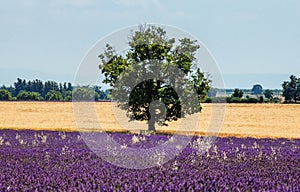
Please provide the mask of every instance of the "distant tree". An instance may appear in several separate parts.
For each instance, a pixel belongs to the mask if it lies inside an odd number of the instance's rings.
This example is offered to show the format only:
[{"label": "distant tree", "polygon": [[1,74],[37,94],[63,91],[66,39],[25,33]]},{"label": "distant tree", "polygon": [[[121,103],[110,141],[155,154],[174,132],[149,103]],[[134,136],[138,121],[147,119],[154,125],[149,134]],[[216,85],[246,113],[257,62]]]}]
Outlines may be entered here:
[{"label": "distant tree", "polygon": [[297,103],[300,99],[300,79],[293,75],[290,76],[290,81],[284,81],[282,84],[283,92],[282,94],[285,98],[285,102],[289,103],[294,102],[292,103]]},{"label": "distant tree", "polygon": [[69,91],[72,91],[73,89],[73,87],[71,83],[68,83],[67,85],[67,89],[65,90]]},{"label": "distant tree", "polygon": [[106,93],[102,90],[100,86],[94,86],[94,89],[96,93],[98,93],[100,101],[101,100],[107,100],[108,98]]},{"label": "distant tree", "polygon": [[[11,94],[13,97],[13,94],[14,90],[15,90],[13,86],[5,87],[7,86],[2,86],[2,89],[8,90]],[[1,89],[1,88],[0,87],[0,89]]]},{"label": "distant tree", "polygon": [[17,80],[14,84],[14,91],[12,95],[15,96],[16,96],[20,93],[19,92],[23,90],[24,91],[25,91],[26,83],[26,81],[19,78],[17,78]]},{"label": "distant tree", "polygon": [[0,89],[0,101],[7,101],[12,100],[12,96],[10,92],[8,90],[4,89]]},{"label": "distant tree", "polygon": [[72,101],[72,91],[64,91],[63,94],[63,100],[66,101]]},{"label": "distant tree", "polygon": [[59,92],[62,93],[64,91],[62,83],[59,83]]},{"label": "distant tree", "polygon": [[43,96],[45,97],[46,95],[50,90],[59,91],[59,86],[57,82],[53,81],[46,81],[44,84]]},{"label": "distant tree", "polygon": [[235,90],[234,88],[234,91],[232,95],[232,97],[241,98],[242,98],[244,93],[243,92],[242,90],[236,88]]},{"label": "distant tree", "polygon": [[23,101],[38,101],[42,100],[42,98],[39,93],[35,92],[28,92],[23,90],[21,91],[20,91],[16,98],[18,99],[16,100]]},{"label": "distant tree", "polygon": [[273,97],[273,91],[269,89],[266,89],[264,92],[264,94],[265,98],[270,99]]},{"label": "distant tree", "polygon": [[21,90],[18,94],[16,98],[18,99],[16,100],[23,101],[29,100],[29,92],[25,91],[26,90]]},{"label": "distant tree", "polygon": [[63,84],[63,90],[66,91],[67,89],[67,83],[65,81]]},{"label": "distant tree", "polygon": [[94,101],[92,100],[98,101],[99,99],[99,94],[92,89],[94,88],[86,87],[77,87],[79,88],[75,88],[73,92],[73,96],[72,97],[74,101]]},{"label": "distant tree", "polygon": [[217,93],[217,89],[212,87],[208,90],[207,95],[208,97],[213,98],[211,97],[216,97]]},{"label": "distant tree", "polygon": [[53,90],[51,90],[46,94],[45,99],[49,101],[59,101],[63,100],[63,98],[61,92]]},{"label": "distant tree", "polygon": [[263,94],[263,87],[261,85],[257,84],[253,86],[252,90],[252,94],[258,95]]}]

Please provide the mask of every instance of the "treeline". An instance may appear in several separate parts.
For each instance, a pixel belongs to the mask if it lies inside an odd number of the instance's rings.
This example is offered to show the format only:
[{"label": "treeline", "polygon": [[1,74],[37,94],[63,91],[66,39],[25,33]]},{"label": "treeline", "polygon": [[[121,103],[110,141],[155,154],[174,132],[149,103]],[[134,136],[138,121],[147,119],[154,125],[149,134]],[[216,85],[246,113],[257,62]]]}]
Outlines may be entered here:
[{"label": "treeline", "polygon": [[[38,79],[26,81],[26,80],[18,78],[12,85],[8,87],[4,85],[0,87],[0,101],[66,101],[79,100],[77,101],[93,100],[97,101],[102,100],[110,100],[109,90],[103,91],[100,86],[73,86],[70,82],[59,83],[52,81],[48,81],[44,82]],[[284,101],[286,103],[300,103],[300,79],[293,75],[291,75],[289,81],[285,81],[281,84],[282,90],[277,89],[273,90],[268,89],[264,90],[262,86],[258,84],[254,85],[252,89],[224,89],[210,88],[207,95],[206,103],[280,103]],[[230,91],[232,95],[227,95]],[[222,96],[217,96],[219,92]],[[224,97],[223,93],[227,94]]]},{"label": "treeline", "polygon": [[280,97],[276,96],[274,96],[274,94],[273,90],[268,89],[264,90],[263,89],[261,85],[254,85],[252,90],[247,92],[246,96],[244,90],[236,88],[230,96],[216,96],[216,94],[211,94],[210,95],[208,91],[208,97],[205,102],[208,103],[281,103],[282,101]]},{"label": "treeline", "polygon": [[[281,102],[288,103],[300,103],[300,77],[296,77],[295,75],[291,75],[288,81],[284,81],[281,85],[283,90],[268,90],[270,89],[263,90],[262,86],[258,84],[254,85],[252,89],[247,91],[248,95],[244,96],[244,90],[235,88],[232,95],[228,96],[217,96],[217,92],[221,89],[211,88],[208,93],[208,97],[206,101],[208,103],[283,103]],[[225,90],[225,93],[228,91],[229,90]],[[276,94],[278,96],[273,96]],[[224,90],[220,90],[223,91],[224,93]]]},{"label": "treeline", "polygon": [[0,100],[3,101],[71,101],[73,96],[82,100],[88,100],[93,99],[97,101],[100,100],[107,100],[109,96],[108,92],[102,90],[100,86],[95,86],[91,87],[87,86],[79,87],[78,86],[74,87],[71,83],[67,82],[62,83],[58,83],[54,81],[48,81],[44,82],[40,80],[36,79],[31,81],[27,81],[23,79],[18,78],[14,84],[8,87],[4,86],[4,85],[0,87]]}]

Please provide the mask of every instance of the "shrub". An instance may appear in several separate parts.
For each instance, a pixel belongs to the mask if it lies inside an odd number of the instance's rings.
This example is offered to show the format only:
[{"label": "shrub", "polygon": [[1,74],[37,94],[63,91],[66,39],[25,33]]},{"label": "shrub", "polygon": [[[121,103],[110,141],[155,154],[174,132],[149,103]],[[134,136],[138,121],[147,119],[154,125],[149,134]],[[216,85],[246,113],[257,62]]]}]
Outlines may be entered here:
[{"label": "shrub", "polygon": [[210,98],[208,97],[205,102],[206,103],[212,103],[212,98]]},{"label": "shrub", "polygon": [[7,101],[12,100],[12,96],[10,92],[9,91],[5,89],[1,89],[0,92],[0,101]]},{"label": "shrub", "polygon": [[230,103],[241,103],[241,98],[235,97],[230,97],[229,102]]},{"label": "shrub", "polygon": [[247,101],[247,103],[258,103],[260,101],[256,98],[249,98]]},{"label": "shrub", "polygon": [[76,88],[73,92],[72,99],[74,99],[76,101],[94,101],[92,100],[98,101],[99,99],[99,94],[95,92],[92,88],[86,87],[79,87],[81,88]]},{"label": "shrub", "polygon": [[228,97],[214,97],[216,98],[212,98],[212,103],[227,103],[228,101]]},{"label": "shrub", "polygon": [[47,99],[45,100],[52,101],[61,101],[63,99],[62,96],[62,94],[58,91],[52,90],[47,93],[45,98]]},{"label": "shrub", "polygon": [[37,92],[31,92],[23,91],[24,90],[20,91],[16,98],[18,99],[16,100],[25,101],[38,101],[43,100],[39,93]]},{"label": "shrub", "polygon": [[207,98],[205,102],[206,103],[227,103],[229,99],[227,98],[229,97],[215,97],[211,98]]}]

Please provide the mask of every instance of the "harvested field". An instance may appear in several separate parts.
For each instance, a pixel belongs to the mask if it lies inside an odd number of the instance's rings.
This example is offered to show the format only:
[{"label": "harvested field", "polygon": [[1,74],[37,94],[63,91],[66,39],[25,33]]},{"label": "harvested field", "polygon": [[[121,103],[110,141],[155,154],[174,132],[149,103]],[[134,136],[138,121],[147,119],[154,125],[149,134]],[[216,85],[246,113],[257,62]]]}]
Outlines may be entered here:
[{"label": "harvested field", "polygon": [[[300,138],[300,105],[268,104],[227,104],[222,128],[219,133],[220,136],[255,137],[261,138],[265,137],[272,138]],[[73,104],[68,102],[0,102],[0,129],[22,129],[45,130],[53,130],[78,131],[77,126],[74,115]],[[100,102],[96,103],[80,104],[95,107],[96,115],[101,121],[101,127],[107,130],[124,130],[115,117],[111,102]],[[212,117],[212,111],[218,113],[223,110],[222,105],[215,104],[203,104],[203,107],[198,126],[197,133],[202,134],[206,131],[209,124],[223,119],[219,115]],[[77,117],[81,117],[81,121],[90,128],[95,129],[98,125],[98,119],[91,118],[88,111],[82,110],[76,110]],[[158,127],[160,131],[174,132],[181,121],[170,123],[169,127]],[[146,123],[137,122],[137,129],[146,129]],[[187,132],[190,125],[185,125]],[[74,108],[78,107],[78,103]]]}]

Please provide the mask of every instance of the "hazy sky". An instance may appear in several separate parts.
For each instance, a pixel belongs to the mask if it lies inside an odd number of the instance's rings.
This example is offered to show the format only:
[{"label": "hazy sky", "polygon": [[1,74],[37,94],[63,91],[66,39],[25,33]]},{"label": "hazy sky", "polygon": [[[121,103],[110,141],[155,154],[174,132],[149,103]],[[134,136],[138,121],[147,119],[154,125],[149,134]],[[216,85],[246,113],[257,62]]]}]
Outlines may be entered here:
[{"label": "hazy sky", "polygon": [[180,1],[170,0],[65,0],[3,0],[0,7],[0,84],[11,85],[17,77],[32,79],[63,81],[73,81],[76,71],[82,59],[93,44],[105,36],[119,29],[132,25],[146,23],[158,23],[176,26],[192,34],[202,41],[214,56],[224,76],[226,88],[251,88],[254,83],[260,83],[266,88],[280,88],[280,84],[292,74],[300,76],[300,0],[261,0],[253,1],[231,0]]}]

